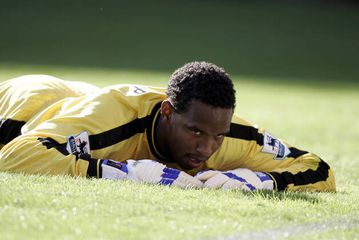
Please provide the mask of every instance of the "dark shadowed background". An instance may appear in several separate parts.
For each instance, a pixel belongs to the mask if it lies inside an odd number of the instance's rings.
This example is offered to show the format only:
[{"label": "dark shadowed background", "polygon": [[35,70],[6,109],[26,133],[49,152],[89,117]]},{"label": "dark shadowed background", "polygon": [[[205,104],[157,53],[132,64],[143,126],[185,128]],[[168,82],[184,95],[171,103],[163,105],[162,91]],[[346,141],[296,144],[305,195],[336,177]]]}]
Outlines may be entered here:
[{"label": "dark shadowed background", "polygon": [[140,0],[130,1],[118,1],[112,0],[96,1],[92,0],[34,1],[0,0],[0,64],[20,64],[95,67],[165,71],[171,72],[186,62],[194,60],[207,60],[222,66],[232,74],[280,79],[297,79],[309,81],[359,82],[359,5],[354,1],[279,1],[190,0],[174,1],[169,0],[149,1]]}]

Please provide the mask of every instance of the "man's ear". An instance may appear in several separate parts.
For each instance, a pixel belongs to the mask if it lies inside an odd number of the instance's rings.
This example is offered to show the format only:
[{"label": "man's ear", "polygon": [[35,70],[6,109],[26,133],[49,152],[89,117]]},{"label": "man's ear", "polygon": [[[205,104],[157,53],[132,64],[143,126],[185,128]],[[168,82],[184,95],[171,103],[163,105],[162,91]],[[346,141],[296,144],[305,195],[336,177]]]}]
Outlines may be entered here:
[{"label": "man's ear", "polygon": [[161,104],[161,113],[164,118],[169,119],[170,119],[171,116],[174,110],[170,102],[168,101],[170,100],[164,100]]}]

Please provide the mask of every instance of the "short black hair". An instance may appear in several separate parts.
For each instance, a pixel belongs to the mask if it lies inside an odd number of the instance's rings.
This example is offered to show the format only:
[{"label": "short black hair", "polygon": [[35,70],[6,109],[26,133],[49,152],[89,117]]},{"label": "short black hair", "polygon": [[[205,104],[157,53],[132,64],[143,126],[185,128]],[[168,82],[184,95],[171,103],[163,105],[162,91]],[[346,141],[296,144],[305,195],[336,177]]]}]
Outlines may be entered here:
[{"label": "short black hair", "polygon": [[188,106],[188,103],[193,99],[195,99],[214,107],[219,107],[229,109],[234,109],[236,100],[235,97],[235,90],[231,79],[224,69],[219,67],[212,63],[195,61],[186,64],[175,71],[170,78],[166,93],[176,111],[181,112],[185,111]]}]

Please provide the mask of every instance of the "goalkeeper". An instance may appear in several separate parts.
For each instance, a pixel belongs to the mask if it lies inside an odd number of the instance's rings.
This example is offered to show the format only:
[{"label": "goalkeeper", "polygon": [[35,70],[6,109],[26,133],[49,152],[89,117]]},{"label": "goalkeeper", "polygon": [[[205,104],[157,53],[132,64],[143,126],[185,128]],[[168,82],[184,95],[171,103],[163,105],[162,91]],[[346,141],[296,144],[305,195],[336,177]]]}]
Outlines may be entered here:
[{"label": "goalkeeper", "polygon": [[261,189],[319,191],[335,191],[335,182],[333,173],[329,165],[315,154],[299,149],[276,137],[266,130],[254,125],[234,114],[235,102],[235,92],[232,81],[225,71],[213,64],[205,62],[193,62],[185,65],[175,71],[170,78],[167,89],[156,88],[147,86],[125,84],[112,86],[101,89],[86,83],[67,81],[44,75],[23,76],[0,83],[0,170],[36,174],[65,175],[117,179],[127,179],[140,182],[178,186],[182,188],[195,187],[253,190]]}]

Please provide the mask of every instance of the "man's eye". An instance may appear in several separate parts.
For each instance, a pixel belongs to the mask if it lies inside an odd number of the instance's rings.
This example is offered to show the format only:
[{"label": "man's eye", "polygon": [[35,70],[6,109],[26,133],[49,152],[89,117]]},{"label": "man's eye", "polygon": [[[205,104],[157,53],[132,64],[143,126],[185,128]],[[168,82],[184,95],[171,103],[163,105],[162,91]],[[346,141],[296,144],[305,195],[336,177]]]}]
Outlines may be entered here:
[{"label": "man's eye", "polygon": [[201,133],[200,130],[196,129],[193,129],[191,130],[193,134],[198,136],[202,134]]}]

